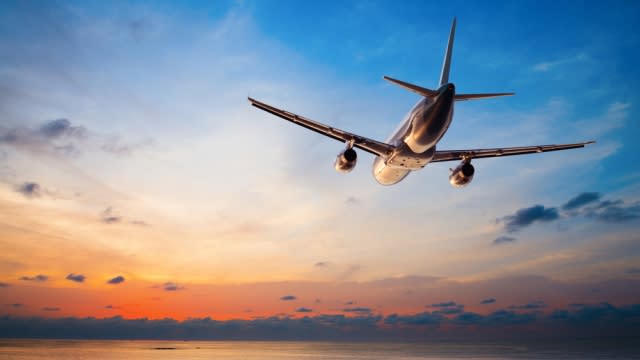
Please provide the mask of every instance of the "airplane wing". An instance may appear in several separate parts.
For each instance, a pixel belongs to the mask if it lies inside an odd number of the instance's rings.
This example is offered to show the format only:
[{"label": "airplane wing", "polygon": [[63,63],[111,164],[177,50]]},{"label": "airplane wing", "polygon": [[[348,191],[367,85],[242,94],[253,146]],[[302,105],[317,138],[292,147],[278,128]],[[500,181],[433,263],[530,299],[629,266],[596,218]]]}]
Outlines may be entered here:
[{"label": "airplane wing", "polygon": [[378,156],[386,158],[395,150],[394,146],[381,142],[347,132],[312,120],[284,110],[276,108],[249,97],[248,100],[253,106],[301,126],[329,137],[342,142],[353,142],[353,146]]},{"label": "airplane wing", "polygon": [[595,143],[595,141],[583,142],[570,144],[533,146],[485,149],[454,150],[440,151],[436,151],[434,156],[431,162],[439,162],[461,160],[467,157],[473,159],[505,156],[520,155],[545,152],[564,150],[568,149],[581,148],[589,144]]}]

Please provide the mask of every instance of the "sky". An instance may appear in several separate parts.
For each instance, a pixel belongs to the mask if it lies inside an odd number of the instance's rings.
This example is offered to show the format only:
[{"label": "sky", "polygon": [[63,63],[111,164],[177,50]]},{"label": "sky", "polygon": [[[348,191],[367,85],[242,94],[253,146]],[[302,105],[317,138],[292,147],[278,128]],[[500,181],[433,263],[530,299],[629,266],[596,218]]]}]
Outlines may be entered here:
[{"label": "sky", "polygon": [[[323,2],[302,4],[291,1],[177,2],[5,1],[0,4],[0,322],[0,336],[50,336],[54,334],[86,334],[86,327],[101,329],[101,336],[264,338],[417,338],[447,336],[470,338],[488,334],[532,336],[600,331],[612,336],[640,335],[640,174],[634,160],[640,151],[638,113],[640,4],[629,0],[606,4],[577,1],[457,2]],[[344,145],[249,106],[247,96],[354,133],[383,141],[419,97],[381,79],[386,75],[426,87],[436,87],[452,17],[458,21],[450,79],[461,93],[516,91],[515,97],[457,103],[453,122],[438,150],[598,141],[584,149],[477,161],[474,182],[460,190],[448,184],[450,163],[432,164],[391,187],[380,186],[371,175],[372,155],[361,152],[354,172],[344,175],[333,170],[333,161]]]}]

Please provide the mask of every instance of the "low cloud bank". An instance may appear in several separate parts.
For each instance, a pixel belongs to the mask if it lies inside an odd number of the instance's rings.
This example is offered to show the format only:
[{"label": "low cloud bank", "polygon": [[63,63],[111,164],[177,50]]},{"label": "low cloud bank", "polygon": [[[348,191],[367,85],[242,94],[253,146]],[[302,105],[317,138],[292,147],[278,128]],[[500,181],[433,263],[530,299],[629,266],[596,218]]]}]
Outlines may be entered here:
[{"label": "low cloud bank", "polygon": [[0,316],[0,338],[69,338],[92,339],[187,339],[242,340],[418,340],[465,336],[470,339],[479,338],[583,336],[604,336],[627,337],[640,336],[640,304],[617,306],[606,303],[594,304],[573,304],[564,309],[557,309],[544,313],[537,311],[528,311],[526,306],[516,309],[502,309],[486,314],[467,312],[449,315],[437,311],[406,315],[392,314],[387,316],[370,314],[359,316],[352,316],[323,314],[311,317],[278,316],[245,320],[231,320],[221,321],[208,318],[198,318],[179,321],[172,319],[125,319],[121,317],[102,318],[57,318]]}]

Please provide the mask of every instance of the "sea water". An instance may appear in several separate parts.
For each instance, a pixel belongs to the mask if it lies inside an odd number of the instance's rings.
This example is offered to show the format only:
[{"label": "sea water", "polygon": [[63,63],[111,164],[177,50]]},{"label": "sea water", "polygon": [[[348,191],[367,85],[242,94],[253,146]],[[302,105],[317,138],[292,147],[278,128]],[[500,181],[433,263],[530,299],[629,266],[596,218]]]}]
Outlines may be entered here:
[{"label": "sea water", "polygon": [[32,360],[37,359],[94,359],[98,360],[115,359],[143,360],[148,359],[222,359],[226,360],[247,359],[305,359],[309,360],[342,359],[356,360],[363,359],[616,359],[640,359],[640,342],[633,341],[639,339],[609,340],[592,339],[540,341],[484,342],[475,342],[437,341],[425,343],[361,342],[356,343],[338,342],[236,341],[199,341],[87,340],[44,340],[22,339],[0,339],[0,359]]}]

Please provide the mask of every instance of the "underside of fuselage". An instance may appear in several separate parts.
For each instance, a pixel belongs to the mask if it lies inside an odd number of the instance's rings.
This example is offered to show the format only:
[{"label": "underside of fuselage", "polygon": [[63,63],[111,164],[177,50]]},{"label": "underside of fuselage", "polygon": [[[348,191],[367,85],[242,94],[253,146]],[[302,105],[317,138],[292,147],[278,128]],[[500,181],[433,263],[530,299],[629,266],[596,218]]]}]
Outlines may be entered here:
[{"label": "underside of fuselage", "polygon": [[436,144],[446,132],[452,120],[455,89],[454,84],[445,84],[438,91],[438,96],[431,98],[426,97],[419,101],[409,113],[402,126],[386,141],[396,146],[396,150],[385,159],[377,156],[373,164],[373,176],[382,185],[392,185],[402,180],[412,171],[418,170],[426,166],[432,159],[436,149]]}]

